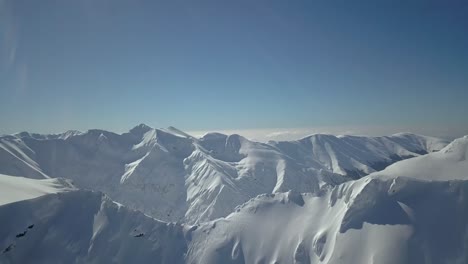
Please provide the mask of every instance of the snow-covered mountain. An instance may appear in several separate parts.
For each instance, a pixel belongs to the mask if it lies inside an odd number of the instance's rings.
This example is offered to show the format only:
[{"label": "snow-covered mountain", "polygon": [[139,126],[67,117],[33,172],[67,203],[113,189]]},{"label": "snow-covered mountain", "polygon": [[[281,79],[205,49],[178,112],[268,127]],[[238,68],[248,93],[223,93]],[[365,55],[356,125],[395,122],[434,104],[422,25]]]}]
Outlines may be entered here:
[{"label": "snow-covered mountain", "polygon": [[225,218],[204,224],[191,234],[187,263],[321,263],[336,264],[340,263],[357,264],[385,263],[392,264],[467,263],[468,216],[467,201],[468,181],[446,183],[417,181],[405,178],[386,180],[370,177],[366,177],[357,181],[348,182],[316,195],[312,194],[284,193],[260,196],[243,205],[234,213]]},{"label": "snow-covered mountain", "polygon": [[381,169],[395,161],[439,150],[449,143],[445,140],[410,134],[401,134],[385,137],[371,137],[315,135],[296,141],[262,143],[251,141],[241,136],[210,133],[200,138],[195,138],[172,127],[165,129],[154,129],[142,124],[132,129],[128,133],[118,134],[101,130],[90,130],[84,133],[72,131],[56,135],[43,135],[24,133],[0,137],[0,173],[37,179],[61,177],[72,180],[74,185],[80,188],[102,191],[113,200],[161,220],[194,223],[207,221],[228,215],[237,206],[260,194],[283,192],[290,190],[313,193]]},{"label": "snow-covered mountain", "polygon": [[[461,174],[454,177],[439,177],[440,173],[446,174],[462,172],[467,163],[468,137],[454,141],[439,152],[395,163],[386,170],[369,175],[359,179],[307,193],[291,191],[260,195],[239,206],[226,217],[194,225],[164,223],[117,204],[101,193],[75,189],[68,181],[59,179],[30,179],[0,175],[0,216],[3,220],[0,229],[0,263],[199,263],[207,264],[226,263],[294,263],[363,264],[380,263],[387,264],[468,263],[468,196],[468,179]],[[431,169],[422,174],[411,174],[418,168],[423,171],[428,165]],[[400,167],[396,174],[393,167]],[[7,191],[13,187],[15,191]]]},{"label": "snow-covered mountain", "polygon": [[379,172],[373,173],[379,177],[396,177],[401,176],[410,177],[418,179],[438,181],[459,180],[468,180],[468,136],[463,137],[455,140],[438,152],[432,153],[411,159],[405,160],[394,164]]},{"label": "snow-covered mountain", "polygon": [[418,156],[439,150],[446,146],[449,142],[446,140],[407,133],[400,133],[390,136],[374,137],[352,136],[347,135],[343,136],[338,136],[318,134],[307,137],[297,141],[275,142],[269,142],[294,159],[312,167],[318,167],[331,172],[343,175],[347,175],[355,178],[359,178],[370,173],[381,170],[392,163],[408,158]]},{"label": "snow-covered mountain", "polygon": [[468,263],[468,162],[466,158],[468,151],[468,135],[454,141],[440,151],[419,157],[398,162],[380,172],[376,172],[355,181],[349,181],[318,193],[307,193],[301,194],[293,192],[261,195],[238,207],[236,211],[225,218],[220,219],[204,224],[192,234],[187,263],[360,263],[414,263],[418,264],[437,263]]},{"label": "snow-covered mountain", "polygon": [[140,212],[131,210],[112,201],[106,196],[98,192],[76,189],[64,180],[40,180],[0,175],[0,216],[2,220],[0,228],[0,264],[27,263],[183,263],[187,246],[183,227],[178,224],[165,223],[149,217]]}]

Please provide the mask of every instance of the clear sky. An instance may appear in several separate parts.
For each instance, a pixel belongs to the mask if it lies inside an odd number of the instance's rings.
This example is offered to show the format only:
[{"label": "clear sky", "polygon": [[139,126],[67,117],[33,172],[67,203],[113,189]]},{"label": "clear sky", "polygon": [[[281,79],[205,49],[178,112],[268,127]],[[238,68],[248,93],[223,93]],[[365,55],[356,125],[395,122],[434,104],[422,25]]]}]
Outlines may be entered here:
[{"label": "clear sky", "polygon": [[0,133],[11,133],[25,130],[46,133],[77,129],[101,128],[119,132],[124,131],[141,122],[154,127],[174,126],[186,131],[266,129],[279,128],[289,130],[317,127],[414,127],[457,128],[459,134],[468,133],[468,2],[447,0],[433,1],[386,1],[238,0],[232,1],[82,0],[0,0]]}]

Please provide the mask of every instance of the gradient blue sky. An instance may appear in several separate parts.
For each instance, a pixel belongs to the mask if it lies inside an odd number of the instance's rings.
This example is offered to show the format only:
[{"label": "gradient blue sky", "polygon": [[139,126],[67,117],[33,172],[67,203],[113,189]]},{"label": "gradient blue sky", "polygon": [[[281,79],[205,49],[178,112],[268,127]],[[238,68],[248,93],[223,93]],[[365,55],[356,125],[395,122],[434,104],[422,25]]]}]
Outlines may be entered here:
[{"label": "gradient blue sky", "polygon": [[0,0],[0,133],[11,133],[24,130],[45,133],[76,129],[101,128],[116,131],[124,131],[141,122],[157,127],[175,126],[185,131],[283,128],[384,126],[389,127],[457,127],[461,134],[468,131],[468,3],[464,1],[298,1],[273,0],[197,1],[113,0]]}]

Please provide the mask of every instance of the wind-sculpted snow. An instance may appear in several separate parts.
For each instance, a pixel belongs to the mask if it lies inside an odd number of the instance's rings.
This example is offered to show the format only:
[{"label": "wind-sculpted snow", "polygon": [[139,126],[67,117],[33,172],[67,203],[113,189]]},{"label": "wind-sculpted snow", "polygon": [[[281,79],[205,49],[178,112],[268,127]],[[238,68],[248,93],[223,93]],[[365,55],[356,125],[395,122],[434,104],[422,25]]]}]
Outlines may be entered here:
[{"label": "wind-sculpted snow", "polygon": [[468,136],[466,136],[455,140],[440,151],[426,155],[396,163],[392,165],[380,172],[374,173],[382,177],[387,176],[393,177],[402,175],[420,179],[440,181],[453,180],[468,180],[468,162],[467,158],[468,154]]},{"label": "wind-sculpted snow", "polygon": [[71,179],[76,187],[101,191],[116,201],[161,220],[199,223],[228,215],[237,206],[260,194],[291,191],[314,193],[377,170],[395,161],[440,149],[448,143],[443,140],[410,134],[401,134],[388,137],[366,137],[315,135],[298,141],[262,143],[251,141],[241,136],[210,133],[198,139],[172,127],[165,129],[154,129],[142,124],[122,134],[95,129],[84,133],[72,131],[56,135],[42,135],[26,133],[0,137],[0,173],[38,179],[56,177]]},{"label": "wind-sculpted snow", "polygon": [[455,182],[435,183],[401,178],[384,180],[367,177],[358,181],[346,183],[318,195],[302,194],[299,199],[297,194],[282,193],[259,196],[240,207],[236,212],[223,219],[204,224],[191,234],[192,238],[186,263],[347,263],[352,264],[389,263],[413,264],[424,263],[467,263],[468,216],[467,201],[468,182]]}]

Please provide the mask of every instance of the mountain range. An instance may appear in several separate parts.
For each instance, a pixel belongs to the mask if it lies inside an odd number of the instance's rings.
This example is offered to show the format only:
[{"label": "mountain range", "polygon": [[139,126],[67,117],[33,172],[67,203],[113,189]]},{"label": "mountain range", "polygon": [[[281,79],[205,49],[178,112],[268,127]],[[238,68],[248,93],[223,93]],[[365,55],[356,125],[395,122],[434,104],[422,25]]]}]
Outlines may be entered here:
[{"label": "mountain range", "polygon": [[0,137],[0,214],[3,220],[0,229],[0,263],[292,263],[468,263],[468,212],[467,208],[468,178],[466,155],[468,151],[468,136],[453,141],[405,133],[379,137],[312,135],[299,140],[261,143],[249,140],[241,136],[212,133],[196,138],[174,128],[155,129],[141,124],[126,133],[118,134],[101,130],[91,130],[84,133],[72,131],[57,135],[43,135],[22,133]]},{"label": "mountain range", "polygon": [[57,135],[43,135],[24,133],[0,137],[0,173],[37,179],[48,178],[68,178],[79,188],[101,191],[115,201],[164,221],[178,221],[192,224],[211,220],[228,215],[237,206],[260,194],[293,191],[315,193],[322,189],[378,171],[397,161],[439,150],[449,143],[445,140],[410,134],[398,134],[386,137],[337,136],[317,134],[295,141],[271,142],[265,143],[255,142],[238,135],[225,135],[217,133],[209,133],[200,138],[195,138],[172,127],[165,129],[153,129],[141,123],[126,133],[118,134],[102,130],[90,130],[84,133],[72,131]]}]

